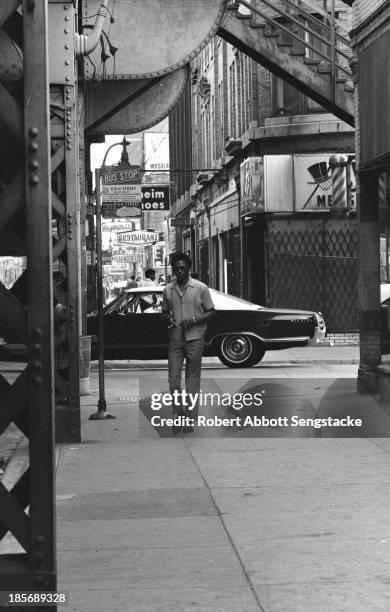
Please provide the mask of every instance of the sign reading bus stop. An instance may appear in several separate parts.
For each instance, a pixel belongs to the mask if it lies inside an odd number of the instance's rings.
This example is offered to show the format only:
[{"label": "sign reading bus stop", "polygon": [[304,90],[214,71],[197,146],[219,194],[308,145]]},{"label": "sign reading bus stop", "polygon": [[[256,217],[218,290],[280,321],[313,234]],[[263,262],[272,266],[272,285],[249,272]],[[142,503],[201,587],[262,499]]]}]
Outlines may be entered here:
[{"label": "sign reading bus stop", "polygon": [[141,166],[131,166],[127,164],[122,165],[110,166],[101,169],[100,173],[102,180],[102,216],[107,218],[124,217],[141,217],[142,198],[141,181]]}]

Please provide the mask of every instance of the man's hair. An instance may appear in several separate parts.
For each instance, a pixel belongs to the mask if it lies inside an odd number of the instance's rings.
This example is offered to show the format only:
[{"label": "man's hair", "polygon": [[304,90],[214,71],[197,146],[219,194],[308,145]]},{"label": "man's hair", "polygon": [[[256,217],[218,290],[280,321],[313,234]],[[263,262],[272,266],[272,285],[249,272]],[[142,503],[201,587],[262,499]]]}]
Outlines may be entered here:
[{"label": "man's hair", "polygon": [[191,263],[191,259],[186,253],[178,252],[174,252],[170,257],[170,262],[172,267],[174,266],[176,262],[181,261],[185,261],[189,269],[190,267],[191,269],[192,261]]},{"label": "man's hair", "polygon": [[130,278],[131,280],[135,280],[136,276],[135,278],[135,275],[131,275]]},{"label": "man's hair", "polygon": [[145,271],[145,277],[148,278],[156,274],[155,270],[150,268]]}]

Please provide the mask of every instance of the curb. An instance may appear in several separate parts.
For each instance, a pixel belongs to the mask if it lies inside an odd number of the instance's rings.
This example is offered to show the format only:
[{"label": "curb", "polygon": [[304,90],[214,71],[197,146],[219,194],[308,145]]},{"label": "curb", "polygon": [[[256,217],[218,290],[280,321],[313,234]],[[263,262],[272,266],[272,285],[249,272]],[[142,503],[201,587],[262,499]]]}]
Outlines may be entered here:
[{"label": "curb", "polygon": [[[301,359],[293,359],[274,361],[263,361],[259,364],[251,367],[252,368],[260,368],[264,366],[271,366],[294,365],[300,364],[303,365],[320,364],[331,365],[359,365],[359,359],[353,358],[343,358],[339,359],[329,358],[315,358],[313,359],[303,358]],[[135,364],[119,362],[115,362],[105,361],[105,370],[163,370],[167,369],[167,365],[153,365],[153,361],[149,367],[147,361],[143,364]],[[3,372],[16,373],[21,373],[22,370],[11,363],[6,365],[2,369]],[[218,369],[227,368],[222,363],[220,364],[215,363],[202,367],[207,367],[207,369]],[[92,363],[90,368],[91,372],[98,371],[99,368],[98,363]]]},{"label": "curb", "polygon": [[[338,359],[309,359],[291,359],[284,361],[264,361],[257,365],[250,367],[253,369],[260,369],[265,366],[270,366],[293,365],[299,364],[304,365],[318,364],[339,365],[357,365],[361,362],[357,359],[352,358]],[[148,367],[147,362],[143,365],[117,362],[119,363],[105,362],[105,370],[167,370],[167,365],[151,365]],[[221,364],[203,365],[203,369],[227,369],[222,363]],[[91,365],[91,371],[98,371],[98,364],[94,365]]]}]

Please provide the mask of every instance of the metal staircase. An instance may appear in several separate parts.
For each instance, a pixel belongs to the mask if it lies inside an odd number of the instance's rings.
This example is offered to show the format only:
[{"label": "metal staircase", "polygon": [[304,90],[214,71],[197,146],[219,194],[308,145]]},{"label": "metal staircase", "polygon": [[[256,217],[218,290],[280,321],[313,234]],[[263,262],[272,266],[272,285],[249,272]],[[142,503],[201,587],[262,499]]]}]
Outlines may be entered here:
[{"label": "metal staircase", "polygon": [[354,88],[349,62],[352,55],[351,45],[348,35],[336,18],[335,1],[330,0],[330,13],[326,12],[319,6],[322,2],[294,0],[234,0],[227,3],[227,9],[222,23],[218,31],[218,35],[305,94],[350,125],[354,126]]}]

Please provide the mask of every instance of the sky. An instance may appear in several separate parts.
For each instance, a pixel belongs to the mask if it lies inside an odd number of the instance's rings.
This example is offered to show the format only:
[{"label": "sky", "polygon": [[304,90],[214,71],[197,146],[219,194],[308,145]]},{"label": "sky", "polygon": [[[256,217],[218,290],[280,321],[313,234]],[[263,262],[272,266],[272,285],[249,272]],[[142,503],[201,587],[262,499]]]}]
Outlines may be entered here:
[{"label": "sky", "polygon": [[[148,135],[155,133],[159,134],[168,132],[168,118],[166,118],[155,126],[145,131],[147,136],[145,145],[150,148],[145,153],[148,162],[154,161],[158,162],[163,161],[169,162],[169,154],[168,137],[163,140],[163,144],[161,145],[162,136],[156,136],[157,147],[154,152],[152,146],[153,136]],[[94,172],[96,168],[101,166],[107,149],[114,143],[120,143],[123,139],[123,135],[106,135],[104,143],[93,143],[91,146],[91,170]],[[126,139],[131,143],[127,148],[131,164],[140,164],[142,157],[142,133],[126,135]],[[119,163],[122,150],[121,146],[116,146],[107,154],[106,165],[113,165]],[[153,160],[154,156],[157,159]]]}]

